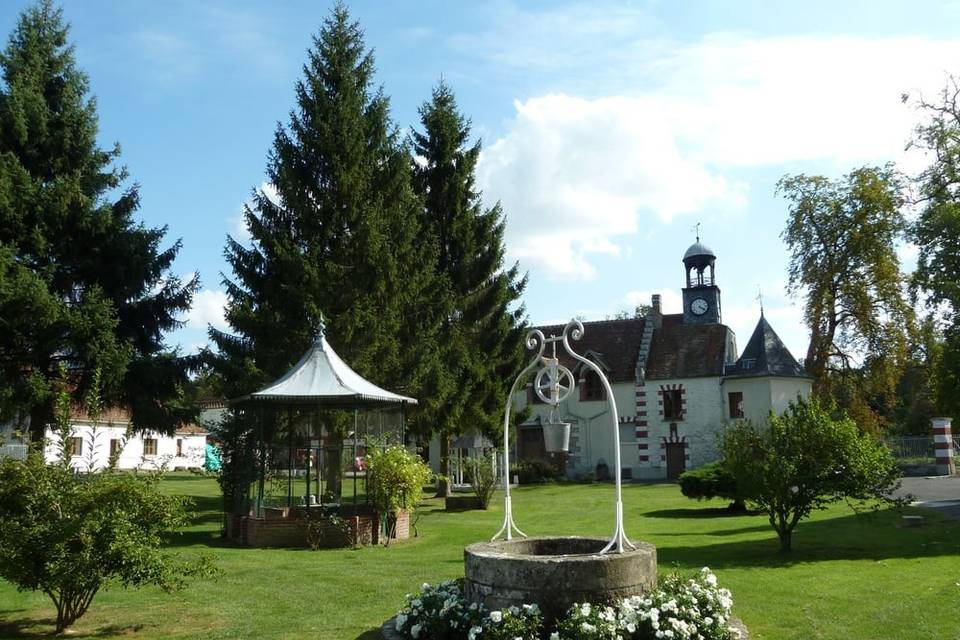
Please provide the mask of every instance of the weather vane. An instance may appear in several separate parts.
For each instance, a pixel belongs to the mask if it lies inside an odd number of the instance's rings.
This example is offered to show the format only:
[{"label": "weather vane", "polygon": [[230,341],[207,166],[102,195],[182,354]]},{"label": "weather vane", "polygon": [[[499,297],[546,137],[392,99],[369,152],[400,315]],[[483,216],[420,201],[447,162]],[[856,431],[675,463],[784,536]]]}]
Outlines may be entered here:
[{"label": "weather vane", "polygon": [[701,222],[697,222],[691,230],[695,231],[696,238],[696,242],[699,242],[700,240],[699,234],[699,230],[701,226]]}]

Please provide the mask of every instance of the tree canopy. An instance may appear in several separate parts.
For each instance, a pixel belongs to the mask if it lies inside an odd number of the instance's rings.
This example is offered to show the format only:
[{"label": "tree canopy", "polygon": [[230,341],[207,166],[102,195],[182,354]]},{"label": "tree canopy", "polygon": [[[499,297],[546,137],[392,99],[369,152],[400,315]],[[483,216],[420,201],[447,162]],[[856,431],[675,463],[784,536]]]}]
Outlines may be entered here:
[{"label": "tree canopy", "polygon": [[901,210],[904,203],[902,179],[892,166],[858,168],[839,180],[803,175],[785,176],[778,184],[778,190],[789,202],[788,222],[782,236],[790,251],[789,286],[792,293],[804,295],[804,318],[811,335],[804,365],[815,380],[815,393],[838,400],[857,415],[857,421],[868,428],[879,428],[890,407],[876,405],[877,398],[892,397],[903,363],[906,304],[896,245],[907,227]]},{"label": "tree canopy", "polygon": [[480,141],[470,143],[470,123],[459,111],[452,89],[442,81],[420,110],[422,130],[412,132],[412,168],[414,189],[423,200],[423,233],[437,246],[436,273],[441,286],[436,292],[436,303],[431,307],[439,322],[440,366],[437,385],[432,390],[437,400],[418,416],[422,432],[438,432],[441,438],[442,473],[449,476],[449,437],[470,428],[492,436],[497,433],[507,390],[506,382],[521,367],[524,311],[518,301],[526,285],[526,277],[520,277],[517,264],[507,267],[504,263],[504,222],[500,204],[484,209],[475,184],[475,171],[481,148]]},{"label": "tree canopy", "polygon": [[127,185],[127,170],[118,165],[119,145],[104,150],[97,143],[98,123],[95,100],[89,96],[89,80],[77,67],[61,11],[45,0],[24,12],[0,57],[0,242],[0,408],[5,417],[30,415],[34,438],[40,438],[52,415],[53,382],[63,364],[79,392],[88,387],[94,370],[102,370],[104,401],[130,407],[134,427],[170,431],[193,414],[182,398],[187,362],[165,346],[163,333],[180,325],[178,315],[188,309],[198,283],[196,277],[185,283],[169,272],[181,243],[161,247],[167,228],[148,228],[134,219],[140,203],[137,184]]},{"label": "tree canopy", "polygon": [[791,551],[793,531],[799,523],[813,512],[841,499],[883,502],[898,484],[900,472],[892,455],[885,445],[859,429],[856,423],[847,417],[833,418],[834,409],[812,398],[808,400],[797,399],[782,415],[771,415],[767,428],[757,429],[747,421],[737,421],[724,433],[721,445],[724,467],[734,476],[738,493],[766,513],[771,526],[778,534],[782,551]]}]

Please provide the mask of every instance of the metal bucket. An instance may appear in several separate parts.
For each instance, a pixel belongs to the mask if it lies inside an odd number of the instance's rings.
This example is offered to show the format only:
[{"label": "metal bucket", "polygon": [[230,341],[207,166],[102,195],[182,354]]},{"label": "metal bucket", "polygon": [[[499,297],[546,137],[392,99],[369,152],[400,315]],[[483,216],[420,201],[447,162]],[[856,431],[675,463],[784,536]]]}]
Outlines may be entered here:
[{"label": "metal bucket", "polygon": [[565,422],[555,423],[544,422],[542,425],[545,449],[546,453],[565,453],[569,451],[570,423]]}]

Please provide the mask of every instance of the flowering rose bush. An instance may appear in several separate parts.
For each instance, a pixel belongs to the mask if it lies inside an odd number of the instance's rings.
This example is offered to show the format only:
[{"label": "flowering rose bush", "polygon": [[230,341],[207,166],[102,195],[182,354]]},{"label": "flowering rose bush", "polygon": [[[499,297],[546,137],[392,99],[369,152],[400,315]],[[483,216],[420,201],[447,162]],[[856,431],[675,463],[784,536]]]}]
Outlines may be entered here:
[{"label": "flowering rose bush", "polygon": [[558,621],[556,630],[550,635],[550,640],[598,640],[617,639],[621,638],[617,612],[612,606],[592,605],[588,603],[577,603],[572,606],[565,617]]},{"label": "flowering rose bush", "polygon": [[423,584],[421,592],[413,596],[407,595],[407,606],[396,617],[395,628],[403,637],[415,640],[462,640],[467,638],[473,628],[480,627],[485,613],[480,606],[475,603],[468,604],[463,595],[460,581],[447,580],[436,585]]},{"label": "flowering rose bush", "polygon": [[717,578],[708,568],[704,568],[693,578],[685,579],[678,573],[672,573],[662,580],[658,588],[644,595],[627,598],[619,603],[617,609],[620,635],[607,637],[621,637],[625,640],[644,640],[658,638],[667,638],[673,640],[734,640],[740,636],[739,631],[728,626],[732,601],[730,591],[717,587]]},{"label": "flowering rose bush", "polygon": [[[689,579],[675,572],[663,578],[657,588],[648,593],[623,599],[613,604],[575,603],[548,636],[550,640],[737,640],[741,633],[729,624],[732,601],[729,591],[718,586],[716,576],[706,567]],[[543,621],[537,605],[514,606],[503,610],[489,611],[479,604],[466,604],[459,581],[447,581],[435,586],[425,584],[420,594],[408,597],[408,606],[396,617],[396,629],[403,637],[415,640],[536,640],[542,636]]]}]

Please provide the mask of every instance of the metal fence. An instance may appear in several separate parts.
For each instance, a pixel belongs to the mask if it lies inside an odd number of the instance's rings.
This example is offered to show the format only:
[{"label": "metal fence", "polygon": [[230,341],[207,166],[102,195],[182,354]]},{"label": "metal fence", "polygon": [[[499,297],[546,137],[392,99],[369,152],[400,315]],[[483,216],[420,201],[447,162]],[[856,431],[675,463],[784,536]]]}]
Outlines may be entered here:
[{"label": "metal fence", "polygon": [[897,460],[903,464],[917,465],[922,464],[935,464],[936,459],[933,436],[916,436],[914,437],[900,437],[887,439],[886,443]]},{"label": "metal fence", "polygon": [[28,452],[28,445],[24,444],[8,444],[0,446],[0,459],[11,458],[18,460],[26,460]]}]

